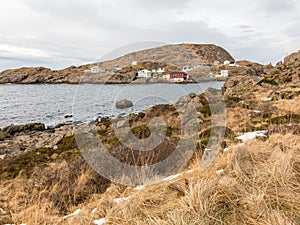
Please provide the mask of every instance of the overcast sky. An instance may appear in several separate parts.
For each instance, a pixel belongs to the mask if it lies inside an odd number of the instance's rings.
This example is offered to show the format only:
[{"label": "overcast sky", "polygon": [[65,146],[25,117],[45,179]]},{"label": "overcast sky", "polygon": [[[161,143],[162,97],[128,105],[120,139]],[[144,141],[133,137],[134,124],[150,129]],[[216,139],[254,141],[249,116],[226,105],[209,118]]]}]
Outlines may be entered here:
[{"label": "overcast sky", "polygon": [[0,13],[0,70],[25,66],[44,66],[56,69],[62,68],[72,65],[78,65],[99,60],[103,56],[116,48],[136,42],[151,41],[157,41],[167,43],[212,43],[222,46],[232,54],[235,59],[246,59],[262,63],[277,62],[290,53],[300,49],[300,0],[236,0],[226,1],[222,0],[210,1],[188,0],[11,0],[1,2]]}]

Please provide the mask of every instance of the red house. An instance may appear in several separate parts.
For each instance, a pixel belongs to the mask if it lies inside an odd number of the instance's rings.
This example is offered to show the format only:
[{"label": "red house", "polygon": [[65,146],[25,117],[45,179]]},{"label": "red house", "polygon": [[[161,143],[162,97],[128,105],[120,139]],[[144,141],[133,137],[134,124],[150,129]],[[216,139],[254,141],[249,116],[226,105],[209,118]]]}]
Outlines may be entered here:
[{"label": "red house", "polygon": [[170,75],[170,79],[174,80],[175,81],[182,81],[187,80],[189,79],[189,75],[185,72],[171,72]]}]

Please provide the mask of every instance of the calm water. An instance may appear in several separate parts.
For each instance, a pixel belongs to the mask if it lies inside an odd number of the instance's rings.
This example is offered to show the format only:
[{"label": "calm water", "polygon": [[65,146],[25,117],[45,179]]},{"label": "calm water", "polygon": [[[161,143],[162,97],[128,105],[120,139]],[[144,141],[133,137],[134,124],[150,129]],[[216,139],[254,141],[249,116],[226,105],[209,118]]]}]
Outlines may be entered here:
[{"label": "calm water", "polygon": [[[0,85],[0,127],[4,127],[13,124],[22,124],[32,122],[41,122],[47,125],[54,125],[70,121],[70,120],[88,122],[99,117],[108,116],[114,117],[124,113],[139,112],[151,106],[159,104],[169,104],[175,102],[179,97],[193,92],[198,94],[206,90],[208,87],[221,88],[224,82],[206,82],[198,84],[152,84],[142,85],[138,84],[132,85],[112,85],[90,84],[71,85],[69,84],[52,84],[30,85],[24,85],[10,84]],[[125,98],[131,100],[134,104],[134,108],[124,109],[116,109],[115,105],[116,101]],[[65,115],[73,115],[73,118],[65,118]]]}]

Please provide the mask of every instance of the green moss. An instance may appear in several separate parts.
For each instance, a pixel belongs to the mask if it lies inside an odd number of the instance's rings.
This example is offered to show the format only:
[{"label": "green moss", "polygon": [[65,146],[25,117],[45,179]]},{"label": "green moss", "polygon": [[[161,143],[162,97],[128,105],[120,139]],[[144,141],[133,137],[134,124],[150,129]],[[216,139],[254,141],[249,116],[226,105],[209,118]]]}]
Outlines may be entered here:
[{"label": "green moss", "polygon": [[282,116],[269,119],[269,123],[271,124],[275,124],[277,125],[281,124],[294,123],[300,123],[300,115],[298,114],[291,114],[283,116]]},{"label": "green moss", "polygon": [[178,132],[178,128],[170,127],[172,126],[169,126],[161,128],[159,132],[162,134],[164,134],[168,137],[171,137],[174,133]]},{"label": "green moss", "polygon": [[109,145],[111,147],[116,147],[121,145],[121,144],[120,140],[116,137],[111,137],[113,138],[110,138],[106,140],[104,140],[104,144]]},{"label": "green moss", "polygon": [[4,141],[5,139],[10,137],[9,134],[8,134],[4,132],[0,132],[0,141]]},{"label": "green moss", "polygon": [[[21,173],[29,177],[34,168],[38,167],[42,167],[46,164],[56,161],[63,161],[61,160],[70,161],[74,159],[80,157],[80,152],[77,147],[76,142],[74,136],[69,136],[71,137],[66,137],[61,140],[58,144],[58,149],[44,148],[40,148],[29,151],[14,157],[8,158],[6,160],[0,161],[0,178],[7,178],[9,179],[14,178]],[[56,153],[57,157],[51,157]]]},{"label": "green moss", "polygon": [[138,138],[141,139],[148,138],[151,134],[151,132],[148,126],[144,124],[139,126],[138,126],[131,129],[132,133]]},{"label": "green moss", "polygon": [[273,79],[269,79],[265,78],[258,82],[259,86],[260,85],[263,83],[267,83],[273,85],[278,85],[278,82]]},{"label": "green moss", "polygon": [[65,151],[67,150],[79,148],[77,146],[77,144],[74,136],[68,136],[70,137],[65,137],[59,141],[57,145],[58,145],[58,149],[61,150]]},{"label": "green moss", "polygon": [[211,116],[211,110],[209,104],[205,105],[204,105],[202,109],[201,108],[200,112],[207,116]]},{"label": "green moss", "polygon": [[241,101],[241,98],[234,96],[227,96],[226,100],[225,101],[229,103],[234,102],[235,103],[239,103],[237,102]]},{"label": "green moss", "polygon": [[287,83],[292,82],[292,77],[285,77],[283,80],[284,83]]},{"label": "green moss", "polygon": [[[78,149],[73,151],[68,151],[64,152],[60,149],[55,150],[47,148],[41,148],[33,150],[24,153],[20,155],[9,158],[4,161],[0,163],[0,178],[6,178],[11,179],[17,177],[21,173],[29,177],[31,173],[35,167],[42,167],[46,164],[58,160],[64,160],[69,161],[80,156],[80,153]],[[58,156],[56,159],[52,158],[53,154],[57,154]]]}]

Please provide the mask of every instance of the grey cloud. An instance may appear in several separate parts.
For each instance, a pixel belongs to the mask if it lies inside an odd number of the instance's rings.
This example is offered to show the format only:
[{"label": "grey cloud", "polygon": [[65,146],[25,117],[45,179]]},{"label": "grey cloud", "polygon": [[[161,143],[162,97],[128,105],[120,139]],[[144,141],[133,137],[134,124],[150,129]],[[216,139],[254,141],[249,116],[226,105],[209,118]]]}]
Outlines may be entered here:
[{"label": "grey cloud", "polygon": [[236,26],[236,29],[243,29],[241,30],[246,29],[250,29],[251,27],[251,26],[243,24]]},{"label": "grey cloud", "polygon": [[284,31],[287,35],[291,37],[295,37],[299,38],[300,36],[300,22],[298,22],[300,18],[297,18],[293,24],[287,25],[287,26],[284,30]]},{"label": "grey cloud", "polygon": [[139,6],[144,7],[142,8],[153,9],[158,11],[162,10],[177,9],[183,9],[187,7],[189,2],[191,2],[191,0],[148,0],[144,1],[138,0],[134,0],[135,3]]},{"label": "grey cloud", "polygon": [[260,1],[260,5],[261,7],[257,9],[259,10],[261,9],[269,13],[276,13],[280,12],[293,11],[295,8],[295,4],[297,4],[298,3],[293,0],[288,1],[278,0],[263,0],[265,1]]},{"label": "grey cloud", "polygon": [[[235,58],[251,59],[262,61],[270,55],[271,58],[281,57],[280,52],[285,52],[284,48],[276,48],[276,40],[287,36],[295,39],[288,47],[299,46],[297,39],[300,35],[298,27],[300,26],[298,22],[299,17],[295,17],[295,6],[297,2],[293,0],[286,2],[277,0],[255,1],[254,6],[260,5],[256,9],[257,14],[252,17],[247,14],[247,9],[243,8],[235,9],[245,13],[245,17],[238,20],[241,24],[231,28],[234,24],[225,24],[222,28],[222,18],[230,15],[218,8],[214,12],[219,21],[218,27],[224,31],[210,26],[209,19],[203,18],[197,14],[195,18],[189,14],[194,4],[205,9],[206,6],[209,10],[222,1],[206,4],[190,0],[186,1],[178,0],[117,0],[113,1],[105,0],[47,0],[43,1],[33,0],[15,0],[26,4],[30,10],[26,12],[16,15],[21,22],[24,17],[27,23],[14,24],[14,29],[2,27],[0,43],[9,45],[42,50],[44,52],[49,52],[49,57],[25,59],[17,55],[10,59],[1,59],[0,70],[9,66],[9,60],[14,67],[41,64],[55,68],[60,68],[75,64],[95,61],[100,58],[104,53],[109,52],[116,47],[135,42],[142,42],[146,40],[153,40],[171,43],[213,43],[221,46],[228,50]],[[260,23],[260,19],[269,18],[270,24],[268,31],[257,30],[255,25]],[[287,12],[288,18],[283,17],[280,24],[271,24],[278,12]],[[270,37],[273,31],[277,33],[269,41],[261,38],[265,36]],[[24,38],[23,34],[32,34],[32,38]],[[274,43],[274,46],[269,46],[265,43]],[[40,23],[31,22],[40,19]],[[8,56],[2,52],[0,56]],[[137,48],[144,48],[140,44]],[[7,27],[13,25],[8,23]],[[286,28],[281,26],[286,24]]]}]

